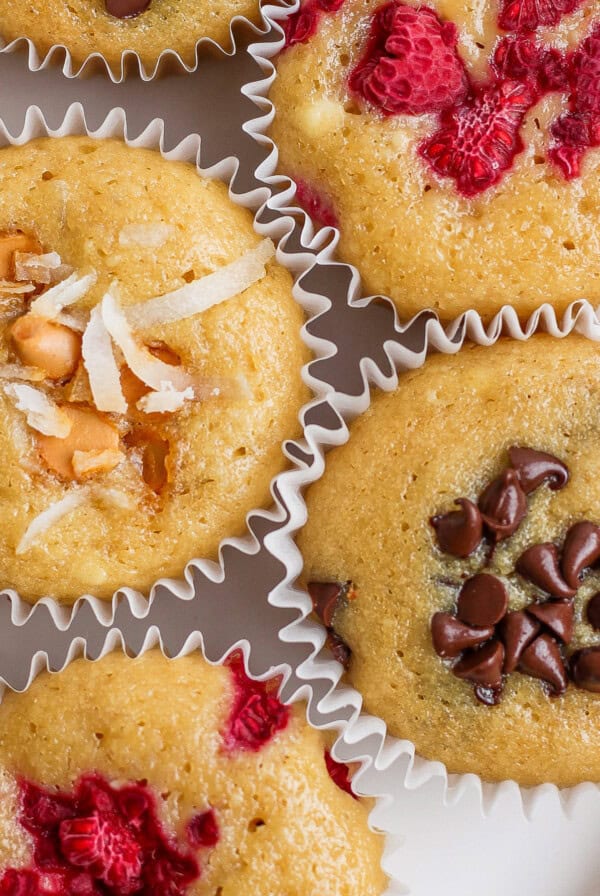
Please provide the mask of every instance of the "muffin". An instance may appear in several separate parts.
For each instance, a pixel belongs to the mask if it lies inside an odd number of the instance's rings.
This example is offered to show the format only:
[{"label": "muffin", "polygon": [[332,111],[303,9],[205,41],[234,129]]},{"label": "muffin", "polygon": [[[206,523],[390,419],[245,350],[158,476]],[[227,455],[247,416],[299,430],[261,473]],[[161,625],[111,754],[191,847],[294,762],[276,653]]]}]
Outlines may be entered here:
[{"label": "muffin", "polygon": [[24,37],[31,40],[42,57],[55,45],[64,45],[76,64],[81,66],[91,54],[99,53],[113,70],[120,69],[122,55],[127,51],[136,52],[147,72],[154,69],[162,53],[169,49],[175,51],[189,68],[196,64],[196,43],[203,38],[209,38],[221,45],[228,46],[231,20],[238,15],[255,22],[259,20],[259,0],[228,0],[224,3],[202,2],[195,0],[49,0],[36,4],[23,4],[15,0],[0,0],[0,36],[5,43]]},{"label": "muffin", "polygon": [[146,592],[160,576],[180,576],[192,557],[216,558],[221,539],[245,533],[247,512],[271,503],[270,481],[285,465],[281,442],[300,433],[299,410],[309,395],[300,374],[308,355],[301,338],[303,313],[292,297],[292,277],[273,260],[274,247],[254,234],[250,212],[233,205],[223,184],[199,177],[194,166],[165,160],[156,152],[130,148],[120,142],[76,138],[44,139],[0,151],[0,420],[2,539],[0,549],[0,583],[32,602],[46,594],[69,604],[86,592],[107,599],[122,585]]},{"label": "muffin", "polygon": [[550,782],[562,787],[600,779],[600,461],[600,356],[597,344],[574,334],[562,340],[537,334],[524,343],[505,338],[492,347],[468,346],[454,356],[432,355],[421,369],[402,374],[396,391],[375,394],[368,410],[351,424],[348,443],[329,452],[325,476],[307,492],[308,522],[297,538],[305,563],[303,578],[319,616],[327,626],[334,654],[347,666],[347,679],[361,693],[366,711],[384,719],[391,734],[411,740],[420,756],[444,762],[450,773],[474,773],[489,781],[513,779],[525,787]]},{"label": "muffin", "polygon": [[298,182],[298,201],[320,222],[340,227],[339,256],[359,269],[366,292],[391,296],[403,318],[432,307],[446,321],[473,307],[488,321],[505,303],[525,317],[547,300],[560,312],[574,299],[600,300],[596,260],[599,250],[600,146],[600,12],[597,2],[508,0],[467,4],[446,0],[427,3],[371,0],[303,0],[299,13],[287,22],[287,45],[276,61],[278,75],[269,95],[277,111],[270,133],[278,149],[280,171]]},{"label": "muffin", "polygon": [[368,805],[351,794],[348,769],[331,758],[327,736],[307,726],[303,708],[282,706],[271,686],[248,680],[240,658],[223,667],[210,667],[199,654],[168,661],[155,649],[135,661],[122,654],[111,654],[94,664],[78,659],[59,674],[44,673],[24,694],[7,693],[0,709],[3,721],[0,739],[0,892],[73,894],[205,896],[240,894],[310,896],[317,892],[330,896],[376,896],[384,891],[385,878],[381,870],[382,838],[368,829]]}]

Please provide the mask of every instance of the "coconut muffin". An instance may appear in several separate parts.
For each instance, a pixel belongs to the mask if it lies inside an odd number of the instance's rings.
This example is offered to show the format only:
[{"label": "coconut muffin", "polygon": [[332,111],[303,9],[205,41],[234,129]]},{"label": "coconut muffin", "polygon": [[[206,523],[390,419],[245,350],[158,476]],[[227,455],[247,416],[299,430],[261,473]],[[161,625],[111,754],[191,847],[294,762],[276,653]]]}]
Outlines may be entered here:
[{"label": "coconut muffin", "polygon": [[300,431],[298,412],[308,396],[300,373],[307,356],[300,333],[304,316],[291,295],[291,276],[273,261],[273,246],[254,235],[250,213],[231,204],[224,185],[198,177],[194,166],[164,160],[157,152],[129,148],[119,142],[64,137],[0,150],[0,425],[2,524],[0,583],[32,601],[46,594],[69,603],[85,592],[107,599],[121,585],[147,591],[159,576],[179,576],[192,557],[215,557],[222,538],[244,533],[246,513],[271,502],[269,482],[285,465],[280,443]]},{"label": "coconut muffin", "polygon": [[331,759],[327,736],[307,726],[303,708],[282,706],[272,686],[248,680],[240,658],[223,667],[210,667],[199,654],[168,661],[156,649],[135,660],[114,653],[95,663],[79,659],[60,674],[42,674],[24,694],[7,693],[1,707],[0,761],[2,798],[0,813],[0,892],[41,892],[34,885],[50,876],[54,893],[150,894],[167,892],[176,896],[233,896],[240,893],[341,896],[382,894],[386,880],[381,870],[382,838],[368,829],[367,817],[370,804],[351,795],[348,768]]},{"label": "coconut muffin", "polygon": [[65,45],[76,64],[83,64],[91,54],[100,53],[114,71],[119,71],[123,52],[130,51],[137,53],[146,69],[152,72],[164,50],[172,50],[179,54],[186,65],[194,66],[196,45],[201,38],[209,38],[224,46],[230,43],[229,32],[231,20],[238,15],[255,22],[259,20],[259,0],[228,0],[222,3],[193,0],[46,0],[42,3],[23,4],[13,0],[0,0],[0,36],[5,43],[24,37],[30,39],[43,57],[54,45]]},{"label": "coconut muffin", "polygon": [[451,773],[475,773],[488,780],[513,779],[525,786],[551,782],[563,787],[600,779],[600,487],[598,473],[600,358],[597,345],[575,334],[561,340],[538,334],[525,343],[502,339],[493,347],[468,346],[453,356],[431,356],[422,369],[402,374],[396,392],[375,394],[368,410],[352,424],[348,443],[329,452],[326,475],[307,492],[308,522],[297,539],[305,560],[304,578],[337,657],[346,663],[348,680],[362,693],[366,710],[384,719],[393,735],[413,741],[420,756],[444,762]]},{"label": "coconut muffin", "polygon": [[298,182],[298,201],[320,223],[340,227],[339,256],[359,268],[366,292],[391,296],[403,318],[430,307],[448,320],[473,307],[487,320],[507,303],[525,317],[546,300],[561,312],[574,298],[600,299],[600,282],[597,271],[600,144],[600,8],[593,0],[475,2],[396,0],[303,0],[300,12],[287,23],[287,45],[277,59],[278,76],[269,94],[277,112],[270,133],[279,150],[280,170]]}]

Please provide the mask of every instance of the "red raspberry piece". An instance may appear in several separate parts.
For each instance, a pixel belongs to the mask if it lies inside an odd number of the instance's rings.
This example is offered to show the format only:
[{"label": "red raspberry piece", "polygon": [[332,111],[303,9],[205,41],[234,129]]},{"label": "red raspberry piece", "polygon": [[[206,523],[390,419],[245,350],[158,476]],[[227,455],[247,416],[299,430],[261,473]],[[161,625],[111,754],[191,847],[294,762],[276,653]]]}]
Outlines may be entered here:
[{"label": "red raspberry piece", "polygon": [[220,838],[219,828],[214,809],[210,809],[193,817],[188,824],[186,829],[188,840],[191,846],[196,849],[214,847],[218,842]]},{"label": "red raspberry piece", "polygon": [[564,55],[554,48],[548,48],[523,35],[511,35],[500,40],[496,48],[492,61],[492,67],[497,79],[526,81],[539,92],[540,96],[548,92],[564,90],[568,88],[568,72]]},{"label": "red raspberry piece", "polygon": [[139,889],[142,866],[142,850],[134,835],[117,815],[95,813],[90,816],[64,820],[59,826],[59,836],[62,852],[70,865],[90,870],[94,877],[125,896]]},{"label": "red raspberry piece", "polygon": [[537,98],[535,90],[526,82],[507,80],[485,85],[474,93],[465,103],[442,113],[440,128],[420,146],[420,153],[438,175],[453,178],[459,192],[465,196],[474,196],[499,182],[506,171],[512,167],[515,157],[524,147],[519,131],[525,115]]},{"label": "red raspberry piece", "polygon": [[296,199],[300,206],[306,210],[306,211],[315,222],[322,226],[338,227],[339,223],[335,212],[329,203],[311,186],[306,181],[300,180],[296,180]]},{"label": "red raspberry piece", "polygon": [[359,799],[352,790],[350,777],[348,768],[345,764],[337,762],[331,755],[329,751],[325,751],[324,757],[328,773],[336,785],[355,799]]},{"label": "red raspberry piece", "polygon": [[267,683],[252,680],[246,675],[241,657],[235,655],[229,662],[236,692],[232,709],[223,737],[225,748],[230,751],[239,750],[257,751],[267,744],[277,732],[285,728],[289,720],[289,708],[281,703],[275,694],[271,693]]},{"label": "red raspberry piece", "polygon": [[529,32],[534,31],[541,26],[553,26],[559,23],[563,16],[573,13],[585,0],[502,0],[501,8],[499,16],[499,25],[503,30],[510,31]]},{"label": "red raspberry piece", "polygon": [[40,896],[41,892],[39,885],[39,877],[37,873],[29,870],[21,870],[9,869],[4,873],[0,879],[0,896]]},{"label": "red raspberry piece", "polygon": [[350,74],[349,83],[350,90],[387,115],[396,114],[416,115],[441,111],[464,98],[468,90],[468,79],[464,65],[456,50],[458,31],[452,22],[442,22],[431,8],[424,6],[415,8],[393,0],[377,10],[372,20],[369,40],[364,55]]},{"label": "red raspberry piece", "polygon": [[346,0],[308,0],[302,4],[298,10],[283,23],[283,27],[286,47],[305,42],[316,32],[321,13],[332,13],[338,11]]}]

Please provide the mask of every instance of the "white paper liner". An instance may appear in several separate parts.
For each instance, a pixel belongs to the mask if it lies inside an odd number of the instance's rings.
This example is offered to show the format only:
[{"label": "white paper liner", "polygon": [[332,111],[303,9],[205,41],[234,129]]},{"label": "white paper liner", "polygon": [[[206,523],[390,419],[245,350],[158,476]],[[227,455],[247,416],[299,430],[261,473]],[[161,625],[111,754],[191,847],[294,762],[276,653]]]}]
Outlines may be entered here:
[{"label": "white paper liner", "polygon": [[122,52],[118,66],[112,66],[100,52],[93,52],[81,63],[76,63],[65,45],[56,43],[45,53],[40,53],[31,39],[26,34],[9,42],[0,39],[0,54],[11,54],[22,50],[26,53],[28,69],[33,72],[43,71],[51,66],[60,65],[63,75],[70,79],[82,77],[100,70],[108,75],[114,83],[123,83],[131,70],[144,81],[151,81],[164,70],[170,69],[189,74],[197,70],[200,59],[206,51],[215,50],[232,57],[236,52],[238,42],[235,32],[243,28],[258,36],[269,34],[272,23],[288,16],[287,0],[280,0],[279,5],[259,0],[259,22],[255,23],[240,15],[233,17],[229,25],[228,39],[224,45],[211,38],[200,37],[196,43],[193,62],[189,64],[185,62],[179,53],[173,49],[166,49],[160,55],[152,68],[147,68],[136,51],[128,50]]},{"label": "white paper liner", "polygon": [[[39,106],[30,107],[27,111],[22,132],[17,135],[12,135],[0,119],[0,147],[9,144],[18,146],[40,137],[59,137],[71,135],[86,135],[94,139],[115,138],[123,139],[127,145],[160,151],[165,159],[188,162],[196,165],[199,175],[222,180],[229,186],[229,196],[235,204],[249,208],[260,207],[267,198],[268,192],[261,187],[242,193],[235,193],[233,183],[240,164],[234,155],[207,168],[201,166],[201,143],[199,135],[190,135],[169,151],[164,150],[164,126],[161,120],[155,118],[135,140],[128,137],[125,112],[120,107],[111,111],[99,128],[92,131],[86,125],[85,113],[81,104],[73,104],[68,109],[61,125],[55,131],[49,127]],[[199,571],[218,581],[224,576],[223,553],[230,548],[251,556],[259,551],[260,541],[254,530],[268,525],[272,527],[284,522],[287,517],[286,509],[279,499],[276,475],[270,488],[274,503],[270,509],[253,509],[246,516],[247,532],[241,536],[223,538],[219,545],[218,560],[192,559],[183,572],[181,579],[160,579],[150,591],[149,599],[151,603],[158,588],[168,589],[171,594],[188,602],[194,595],[194,574]],[[276,260],[298,276],[309,270],[314,263],[314,257],[307,252],[291,253],[280,247],[276,254]],[[305,311],[308,321],[325,310],[329,303],[323,296],[306,294],[295,285],[292,293]],[[75,605],[83,601],[91,601],[99,616],[117,606],[123,594],[135,600],[143,596],[131,588],[123,588],[116,592],[111,601],[102,601],[88,594],[82,595]],[[329,345],[309,335],[306,324],[302,329],[302,338],[314,357],[323,357],[332,350]],[[0,593],[16,598],[13,609],[15,622],[19,623],[26,619],[31,609],[30,604],[22,602],[14,590],[6,589]],[[319,403],[327,387],[323,385],[313,393],[317,396],[299,412],[301,421],[314,405]],[[279,228],[262,225],[257,230],[277,242]],[[66,625],[70,617],[70,607],[62,606],[55,609],[57,617]],[[37,603],[55,604],[51,598],[44,598]],[[300,373],[307,382],[307,365]]]}]

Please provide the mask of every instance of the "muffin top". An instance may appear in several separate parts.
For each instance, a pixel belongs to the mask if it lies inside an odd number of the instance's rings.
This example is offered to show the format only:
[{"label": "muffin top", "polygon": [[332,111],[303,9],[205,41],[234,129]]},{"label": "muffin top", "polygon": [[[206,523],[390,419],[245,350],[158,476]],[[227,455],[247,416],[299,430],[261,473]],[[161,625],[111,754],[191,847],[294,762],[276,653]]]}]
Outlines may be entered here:
[{"label": "muffin top", "polygon": [[563,787],[600,778],[600,571],[600,452],[600,358],[597,345],[575,334],[562,340],[539,334],[524,343],[503,339],[492,348],[469,346],[453,356],[431,356],[422,369],[403,374],[396,392],[376,394],[368,411],[352,424],[349,442],[329,453],[326,474],[307,493],[308,523],[298,536],[305,563],[304,578],[339,659],[348,660],[348,678],[364,697],[365,710],[383,718],[394,735],[414,741],[419,755],[444,762],[451,773],[475,773],[489,780],[513,779],[525,786],[551,782]]},{"label": "muffin top", "polygon": [[2,889],[11,882],[37,881],[50,872],[55,894],[80,893],[114,896],[158,893],[176,896],[233,896],[240,893],[341,896],[382,894],[386,882],[381,868],[382,838],[368,830],[368,804],[350,794],[348,768],[331,759],[328,736],[307,726],[303,707],[286,708],[278,700],[273,686],[248,680],[240,658],[223,667],[210,667],[199,654],[168,661],[156,649],[136,660],[114,653],[93,664],[79,659],[60,674],[43,673],[24,694],[7,693],[1,706],[0,763],[0,892],[38,892],[42,890]]},{"label": "muffin top", "polygon": [[47,594],[70,603],[85,592],[107,599],[121,585],[147,591],[160,576],[179,576],[192,557],[215,557],[222,538],[244,533],[247,512],[270,503],[269,481],[286,465],[280,443],[300,431],[298,413],[308,394],[300,376],[307,354],[301,340],[302,312],[291,295],[291,276],[273,261],[273,246],[254,235],[250,213],[231,204],[224,184],[200,178],[192,165],[167,161],[155,152],[128,148],[122,142],[69,138],[47,139],[0,151],[0,399],[1,501],[0,582],[31,601]]},{"label": "muffin top", "polygon": [[217,3],[212,0],[46,0],[38,4],[24,4],[16,0],[0,0],[0,36],[5,43],[24,37],[31,39],[40,54],[45,55],[54,45],[65,45],[77,65],[81,64],[93,53],[101,53],[114,71],[119,71],[122,54],[127,51],[136,51],[147,71],[152,71],[163,51],[172,50],[179,54],[187,66],[194,66],[196,43],[203,38],[209,38],[224,46],[230,45],[229,32],[231,20],[238,15],[257,22],[259,15],[259,0],[227,0]]},{"label": "muffin top", "polygon": [[487,320],[507,303],[525,317],[546,300],[560,311],[577,298],[600,299],[596,260],[600,248],[598,227],[600,116],[600,22],[597,3],[587,0],[500,0],[465,4],[449,0],[432,0],[428,3],[368,0],[303,0],[300,12],[287,23],[287,45],[278,58],[278,75],[270,94],[277,113],[270,132],[279,150],[280,170],[297,180],[299,202],[321,223],[340,226],[339,256],[359,268],[366,292],[390,295],[405,318],[428,306],[448,320],[473,307]]}]

